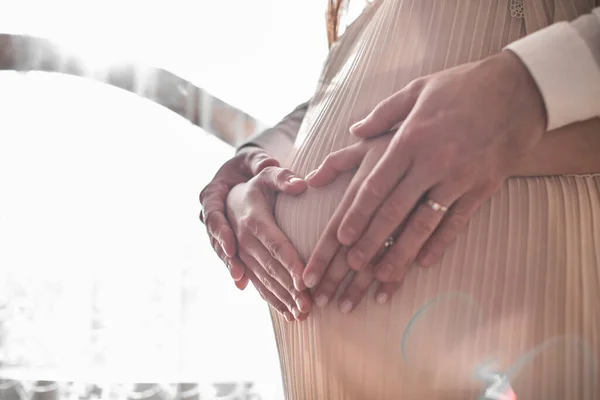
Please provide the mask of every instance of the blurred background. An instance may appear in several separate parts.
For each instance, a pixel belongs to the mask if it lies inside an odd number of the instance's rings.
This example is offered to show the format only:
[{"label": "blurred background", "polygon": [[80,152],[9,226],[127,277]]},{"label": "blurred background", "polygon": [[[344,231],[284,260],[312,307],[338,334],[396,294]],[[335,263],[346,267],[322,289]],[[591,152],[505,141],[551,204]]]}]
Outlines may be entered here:
[{"label": "blurred background", "polygon": [[[282,399],[282,391],[278,359],[267,306],[251,287],[239,293],[211,247],[199,219],[198,194],[223,162],[232,156],[234,147],[158,104],[131,93],[86,79],[50,73],[1,71],[0,80],[0,399],[126,399]],[[0,0],[0,33],[26,35],[47,39],[83,59],[95,75],[123,60],[168,70],[231,106],[224,110],[212,110],[221,124],[235,125],[237,112],[249,114],[257,123],[240,134],[251,134],[273,123],[311,96],[327,51],[324,0],[136,1]],[[241,138],[229,136],[230,144]],[[234,132],[226,125],[221,131]]]}]

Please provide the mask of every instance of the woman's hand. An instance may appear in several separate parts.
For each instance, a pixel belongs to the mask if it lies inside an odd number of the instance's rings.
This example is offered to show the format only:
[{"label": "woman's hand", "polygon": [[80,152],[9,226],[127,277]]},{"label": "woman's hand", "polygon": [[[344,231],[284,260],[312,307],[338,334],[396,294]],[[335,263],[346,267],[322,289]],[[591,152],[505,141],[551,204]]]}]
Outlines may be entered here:
[{"label": "woman's hand", "polygon": [[277,192],[283,192],[293,195],[303,194],[307,187],[305,182],[295,177],[289,170],[277,167],[267,167],[247,182],[235,186],[229,193],[226,204],[226,212],[238,242],[238,254],[241,260],[246,266],[246,275],[256,288],[263,299],[276,309],[290,321],[294,318],[305,319],[312,306],[312,300],[307,290],[295,290],[294,282],[303,289],[299,284],[304,266],[297,251],[277,225],[274,216],[275,201]]},{"label": "woman's hand", "polygon": [[[359,188],[360,184],[373,168],[387,148],[393,136],[391,133],[374,139],[365,140],[342,150],[330,154],[318,169],[306,178],[307,184],[317,187],[331,183],[342,172],[358,168],[340,204],[319,240],[303,274],[304,281],[308,287],[315,287],[314,297],[318,307],[323,307],[331,300],[350,270],[346,260],[347,248],[341,246],[337,239],[337,232],[340,224]],[[357,272],[343,292],[339,300],[339,305],[342,312],[349,312],[359,303],[371,284],[375,282],[373,274],[373,263],[369,263],[367,268]],[[399,282],[381,283],[374,294],[378,303],[384,304],[399,288]],[[381,256],[384,250],[382,245],[377,256]],[[376,262],[377,257],[371,261]]]},{"label": "woman's hand", "polygon": [[249,146],[242,149],[231,159],[226,162],[218,171],[213,179],[201,192],[199,198],[202,208],[199,219],[205,224],[213,249],[227,266],[237,287],[242,290],[247,286],[248,280],[244,273],[245,267],[237,255],[236,238],[225,215],[225,203],[230,190],[236,185],[246,182],[265,168],[271,166],[279,166],[279,162],[267,154],[263,149],[253,146]]},{"label": "woman's hand", "polygon": [[352,269],[360,270],[402,224],[403,230],[375,269],[375,277],[382,281],[401,280],[409,266],[417,258],[420,265],[429,266],[436,260],[482,203],[496,191],[518,161],[537,145],[545,130],[545,108],[540,93],[526,68],[514,54],[504,51],[487,59],[450,69],[417,80],[379,104],[369,116],[351,128],[352,133],[362,138],[374,137],[402,123],[381,158],[363,180],[336,233],[341,244],[350,247],[347,260]]}]

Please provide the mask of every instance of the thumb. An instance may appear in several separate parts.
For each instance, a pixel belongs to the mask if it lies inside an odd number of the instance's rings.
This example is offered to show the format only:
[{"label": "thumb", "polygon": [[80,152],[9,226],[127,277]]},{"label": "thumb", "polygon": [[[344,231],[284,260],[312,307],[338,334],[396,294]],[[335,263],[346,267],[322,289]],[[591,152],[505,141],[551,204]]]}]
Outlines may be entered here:
[{"label": "thumb", "polygon": [[244,167],[249,171],[252,176],[254,176],[261,172],[264,169],[268,167],[279,167],[280,165],[279,161],[274,158],[267,153],[266,150],[256,146],[249,146],[239,151],[244,155],[243,160]]},{"label": "thumb", "polygon": [[416,102],[423,86],[422,81],[415,81],[401,90],[379,103],[369,115],[362,120],[356,123],[350,127],[350,132],[354,135],[361,138],[370,138],[381,134],[386,133],[394,128],[398,128],[399,124],[408,117]]},{"label": "thumb", "polygon": [[309,185],[313,187],[320,187],[331,183],[342,173],[359,167],[369,148],[362,141],[355,144],[338,151],[329,154],[320,166],[315,170],[306,176],[306,180]]},{"label": "thumb", "polygon": [[281,192],[292,195],[298,195],[304,192],[307,188],[306,182],[295,175],[288,169],[272,166],[270,166],[263,169],[257,176],[259,181],[268,188],[277,192]]}]

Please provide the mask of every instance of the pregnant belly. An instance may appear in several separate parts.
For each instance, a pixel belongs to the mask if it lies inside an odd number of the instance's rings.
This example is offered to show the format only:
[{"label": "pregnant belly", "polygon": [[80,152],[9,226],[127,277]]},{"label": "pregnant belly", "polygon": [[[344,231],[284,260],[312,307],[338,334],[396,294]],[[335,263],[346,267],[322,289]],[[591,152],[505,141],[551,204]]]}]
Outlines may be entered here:
[{"label": "pregnant belly", "polygon": [[350,182],[352,176],[348,174],[343,174],[333,184],[320,188],[310,188],[300,196],[295,197],[287,195],[280,195],[277,199],[275,210],[276,221],[293,245],[297,248],[302,259],[306,262],[310,256],[319,238],[340,202]]},{"label": "pregnant belly", "polygon": [[[591,349],[587,353],[597,357],[600,346],[600,258],[597,250],[600,246],[600,176],[572,176],[564,177],[510,179],[496,195],[482,206],[437,266],[429,269],[411,268],[399,293],[387,305],[379,305],[368,296],[351,315],[342,314],[335,303],[313,313],[304,323],[289,324],[274,315],[275,325],[289,398],[377,399],[420,398],[444,399],[467,393],[478,394],[486,384],[473,378],[475,369],[493,356],[500,370],[507,370],[530,349],[557,338],[568,336],[575,337]],[[590,359],[575,350],[578,346],[563,346],[561,352],[554,350],[540,353],[538,361],[523,369],[511,384],[518,398],[556,398],[556,393],[564,394],[563,398],[597,399],[598,388],[590,386],[599,373],[590,369]],[[280,196],[276,206],[276,220],[305,260],[309,258],[319,237],[340,201],[352,176],[344,175],[329,187],[310,190],[300,197]],[[464,296],[477,306],[477,315],[462,303],[421,321],[408,341],[408,350],[402,344],[412,318],[422,305],[433,299],[449,294]],[[417,360],[416,364],[407,362],[407,353]]]}]

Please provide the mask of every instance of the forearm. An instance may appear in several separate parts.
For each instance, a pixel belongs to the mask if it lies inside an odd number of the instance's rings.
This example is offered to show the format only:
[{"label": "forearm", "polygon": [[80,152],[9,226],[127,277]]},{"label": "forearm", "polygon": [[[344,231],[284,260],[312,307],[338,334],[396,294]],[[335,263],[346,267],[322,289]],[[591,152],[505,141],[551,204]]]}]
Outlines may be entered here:
[{"label": "forearm", "polygon": [[573,174],[583,174],[600,173],[600,117],[590,120],[569,125],[557,130],[548,132],[544,134],[539,144],[525,157],[516,164],[513,176],[543,176]]}]

